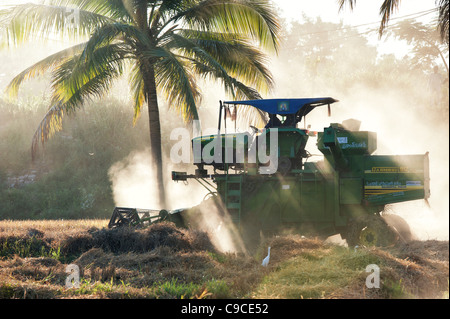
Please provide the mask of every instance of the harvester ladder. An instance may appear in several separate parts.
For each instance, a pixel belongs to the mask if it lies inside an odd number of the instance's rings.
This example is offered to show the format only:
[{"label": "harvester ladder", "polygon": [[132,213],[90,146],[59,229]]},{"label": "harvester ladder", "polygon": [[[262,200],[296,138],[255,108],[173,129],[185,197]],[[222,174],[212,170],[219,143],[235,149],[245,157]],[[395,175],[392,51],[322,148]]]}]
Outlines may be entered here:
[{"label": "harvester ladder", "polygon": [[226,176],[225,202],[227,209],[230,214],[232,221],[238,225],[240,224],[241,211],[242,207],[242,187],[243,175],[237,174],[230,174]]}]

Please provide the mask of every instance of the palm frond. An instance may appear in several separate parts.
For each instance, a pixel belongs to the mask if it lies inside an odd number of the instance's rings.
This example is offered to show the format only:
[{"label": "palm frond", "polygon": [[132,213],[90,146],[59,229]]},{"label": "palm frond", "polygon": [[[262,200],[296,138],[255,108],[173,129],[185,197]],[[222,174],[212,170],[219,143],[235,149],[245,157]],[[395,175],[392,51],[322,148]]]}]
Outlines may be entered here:
[{"label": "palm frond", "polygon": [[438,5],[439,10],[438,23],[438,27],[441,37],[441,39],[446,42],[448,47],[449,41],[449,0],[436,0],[436,4]]},{"label": "palm frond", "polygon": [[196,3],[198,0],[164,0],[160,1],[156,1],[150,4],[152,13],[149,21],[153,21],[152,17],[160,17],[157,22],[161,22],[165,24],[171,20],[175,16],[176,16]]},{"label": "palm frond", "polygon": [[114,23],[110,24],[106,24],[96,29],[91,36],[85,47],[85,49],[82,55],[82,59],[87,59],[97,48],[110,43],[115,40],[119,40],[125,42],[134,47],[133,43],[139,43],[140,46],[146,47],[150,47],[151,45],[149,38],[142,32],[139,29],[132,25],[121,23]]},{"label": "palm frond", "polygon": [[351,10],[353,10],[355,5],[356,5],[356,0],[338,0],[339,7],[339,11],[343,10],[343,9],[346,3],[347,4],[348,4]]},{"label": "palm frond", "polygon": [[[385,29],[393,12],[398,9],[398,8],[400,4],[400,0],[383,0],[382,4],[380,8],[380,12],[379,12],[382,18],[379,29],[379,34],[380,38],[382,36]],[[356,0],[338,0],[339,7],[339,11],[343,10],[344,7],[347,3],[352,11],[353,10],[356,4]]]},{"label": "palm frond", "polygon": [[32,139],[31,155],[33,160],[37,154],[40,142],[43,145],[49,138],[62,129],[62,120],[65,113],[65,109],[61,102],[56,104],[49,108],[49,109],[40,123],[39,126],[35,132]]},{"label": "palm frond", "polygon": [[273,87],[274,83],[271,73],[266,66],[268,62],[267,56],[234,34],[223,34],[197,31],[185,29],[179,33],[187,38],[201,48],[217,61],[226,71],[230,76],[239,80],[254,88],[261,93],[268,94]]},{"label": "palm frond", "polygon": [[[113,80],[122,74],[121,59],[104,64],[100,66],[96,66],[94,71],[91,65],[85,65],[86,69],[89,69],[88,75],[77,78],[73,75],[79,61],[79,56],[75,56],[58,66],[54,72],[54,77],[52,86],[53,92],[52,101],[52,105],[41,122],[33,137],[32,144],[32,157],[34,158],[38,150],[39,143],[43,144],[57,132],[62,129],[62,121],[64,116],[73,112],[80,107],[89,99],[103,96],[111,86]],[[104,50],[112,49],[105,47]],[[102,54],[101,50],[97,54]]]},{"label": "palm frond", "polygon": [[[258,91],[251,87],[246,85],[237,79],[230,76],[226,69],[207,52],[203,48],[199,46],[198,38],[191,39],[185,38],[177,34],[172,34],[171,40],[166,44],[165,48],[176,49],[180,53],[182,58],[187,58],[188,62],[192,64],[192,68],[196,74],[209,78],[216,81],[221,81],[226,93],[234,99],[260,99],[261,97]],[[243,113],[248,116],[242,117],[251,123],[259,126],[265,123],[265,114],[262,112],[254,112],[254,110],[249,110]],[[240,59],[239,65],[246,71],[245,63]],[[221,51],[222,55],[230,56],[227,51]],[[215,39],[226,37],[216,34]],[[253,75],[257,79],[261,74]],[[221,56],[217,51],[216,54],[219,58]],[[205,34],[202,38],[208,39]],[[248,82],[254,82],[254,80],[248,80]],[[245,78],[241,73],[241,77]],[[232,39],[235,40],[233,35]],[[246,75],[248,76],[249,72]]]},{"label": "palm frond", "polygon": [[[234,78],[231,78],[228,74],[224,79],[224,73],[217,70],[199,62],[200,61],[191,61],[196,72],[198,74],[204,77],[210,77],[210,79],[216,81],[221,80],[226,94],[234,100],[245,100],[260,99],[262,98],[258,91],[253,88],[246,85]],[[247,125],[253,125],[259,127],[263,127],[267,122],[266,113],[256,108],[251,108],[244,106],[238,108],[239,117],[238,117],[240,125],[244,124]]]},{"label": "palm frond", "polygon": [[50,3],[52,5],[64,7],[69,7],[76,8],[103,16],[118,22],[132,22],[132,15],[133,9],[131,1],[115,0],[110,0],[106,1],[102,0],[51,0]]},{"label": "palm frond", "polygon": [[171,16],[173,16],[187,9],[199,1],[191,0],[186,0],[182,1],[178,0],[162,0],[159,9],[162,15]]},{"label": "palm frond", "polygon": [[214,58],[199,46],[195,42],[188,39],[177,34],[172,34],[171,39],[164,47],[165,49],[169,50],[175,50],[180,53],[181,57],[186,58],[190,61],[196,64],[201,64],[206,66],[210,69],[213,69],[224,81],[224,85],[226,90],[231,90],[233,85],[233,80],[228,74],[221,64],[217,62]]},{"label": "palm frond", "polygon": [[235,78],[231,77],[226,72],[225,74],[198,61],[192,60],[191,62],[194,69],[196,73],[204,78],[209,78],[210,80],[221,81],[226,93],[232,98],[237,100],[256,99],[260,99],[262,98],[259,92],[255,89],[251,87],[244,84]]},{"label": "palm frond", "polygon": [[384,30],[386,27],[391,16],[394,11],[398,10],[399,4],[400,4],[400,0],[384,0],[380,8],[380,14],[382,18],[379,30],[379,36],[381,37],[383,34]]},{"label": "palm frond", "polygon": [[268,120],[267,115],[266,117],[266,112],[259,110],[259,109],[244,105],[240,105],[242,106],[237,106],[237,114],[238,114],[237,118],[238,124],[242,127],[250,126],[251,125],[261,129],[267,124]]},{"label": "palm frond", "polygon": [[172,22],[185,21],[191,28],[206,31],[226,33],[230,32],[238,34],[242,36],[249,36],[263,47],[267,49],[277,51],[279,46],[279,40],[278,35],[280,28],[277,17],[272,9],[270,2],[266,0],[205,0],[199,1],[190,7],[172,18]]},{"label": "palm frond", "polygon": [[161,58],[155,65],[156,83],[159,91],[165,93],[166,97],[169,102],[169,108],[175,108],[182,116],[185,122],[189,123],[193,120],[198,119],[198,114],[196,104],[201,96],[193,75],[183,62],[177,58],[178,57],[169,51],[163,50],[159,50],[160,53],[165,52],[164,57],[161,53]]},{"label": "palm frond", "polygon": [[133,125],[135,125],[137,120],[140,116],[142,107],[145,102],[145,87],[143,78],[143,74],[139,63],[135,63],[132,68],[130,74],[129,82],[131,87],[133,102],[134,113],[133,120]]},{"label": "palm frond", "polygon": [[23,81],[42,75],[46,72],[56,67],[66,59],[78,54],[84,49],[86,43],[81,43],[53,54],[40,61],[29,67],[13,78],[7,87],[6,91],[11,98],[17,97],[19,89]]},{"label": "palm frond", "polygon": [[87,56],[80,55],[76,56],[57,67],[54,72],[52,87],[53,91],[52,99],[54,103],[60,102],[65,105],[67,110],[77,108],[79,104],[83,104],[85,98],[96,96],[101,96],[108,90],[112,80],[123,74],[123,64],[125,59],[132,58],[128,55],[129,51],[122,43],[106,45],[97,49]]},{"label": "palm frond", "polygon": [[[261,60],[263,56],[260,52],[241,40],[239,40],[239,36],[234,34],[225,34],[188,30],[179,30],[178,34],[172,33],[169,41],[166,42],[164,48],[168,50],[174,50],[180,54],[180,58],[185,59],[188,64],[192,64],[192,69],[197,75],[217,81],[218,79],[224,88],[226,93],[234,99],[260,99],[261,95],[258,91],[262,87],[267,90],[272,87],[273,82],[270,72],[265,68],[264,64]],[[265,114],[263,114],[249,110],[246,118],[252,123],[259,126],[265,122]],[[256,85],[257,89],[251,86]]]},{"label": "palm frond", "polygon": [[87,36],[97,27],[114,21],[104,16],[74,7],[46,5],[42,4],[29,4],[18,5],[0,11],[0,20],[6,27],[8,45],[18,45],[31,40],[38,40],[40,41],[48,39],[50,35],[58,35],[62,37],[77,40],[82,37]]}]

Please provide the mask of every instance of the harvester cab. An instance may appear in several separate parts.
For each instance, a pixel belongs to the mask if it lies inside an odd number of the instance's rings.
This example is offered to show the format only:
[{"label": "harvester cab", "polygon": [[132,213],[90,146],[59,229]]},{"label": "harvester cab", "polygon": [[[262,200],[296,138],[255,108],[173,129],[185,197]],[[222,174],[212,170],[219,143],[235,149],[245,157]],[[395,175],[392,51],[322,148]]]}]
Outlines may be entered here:
[{"label": "harvester cab", "polygon": [[[338,234],[350,245],[389,245],[399,239],[408,240],[412,237],[408,224],[399,216],[389,216],[385,214],[385,207],[395,203],[430,198],[430,186],[428,153],[412,155],[373,155],[377,147],[377,136],[375,132],[361,131],[359,121],[352,119],[339,123],[332,123],[321,132],[317,132],[317,147],[324,159],[315,162],[306,160],[309,156],[305,146],[311,133],[306,128],[300,129],[298,123],[316,107],[327,105],[330,113],[330,105],[338,101],[330,97],[301,99],[269,99],[220,102],[219,118],[217,134],[208,135],[192,138],[192,145],[195,173],[172,172],[172,180],[177,181],[197,180],[207,190],[209,197],[198,205],[188,209],[156,212],[149,218],[139,219],[138,211],[116,210],[112,227],[124,224],[139,225],[143,222],[152,223],[164,220],[174,221],[179,225],[190,225],[190,217],[205,209],[206,205],[215,204],[223,215],[233,222],[245,243],[250,247],[266,236],[285,232],[326,237]],[[254,135],[247,132],[223,134],[221,130],[222,112],[227,112],[230,106],[253,107],[270,119],[263,129],[254,129]]]},{"label": "harvester cab", "polygon": [[[195,171],[197,177],[207,176],[207,170],[203,167],[210,165],[216,170],[226,171],[230,169],[239,170],[245,173],[259,173],[272,163],[268,161],[261,161],[261,156],[257,156],[261,148],[265,148],[264,155],[269,156],[271,143],[277,142],[276,159],[277,164],[274,172],[288,174],[302,169],[304,159],[310,156],[305,149],[310,133],[307,129],[298,128],[298,124],[313,110],[319,106],[328,105],[328,113],[330,113],[330,105],[338,101],[329,97],[324,98],[282,99],[267,99],[240,101],[232,101],[220,102],[218,129],[218,134],[197,137],[192,140],[194,157],[194,163],[199,168]],[[257,112],[263,113],[268,121],[264,128],[260,129],[250,126],[253,130],[252,134],[248,132],[240,133],[222,133],[222,112],[226,122],[226,115],[231,113],[228,108],[233,105],[233,115],[235,121],[237,106],[257,108]]]}]

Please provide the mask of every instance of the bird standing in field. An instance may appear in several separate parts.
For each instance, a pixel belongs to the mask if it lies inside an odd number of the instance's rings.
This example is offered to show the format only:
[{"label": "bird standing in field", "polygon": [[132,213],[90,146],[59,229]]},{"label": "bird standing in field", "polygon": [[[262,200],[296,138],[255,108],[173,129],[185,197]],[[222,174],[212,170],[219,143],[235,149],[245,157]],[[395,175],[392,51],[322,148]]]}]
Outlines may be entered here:
[{"label": "bird standing in field", "polygon": [[266,267],[268,265],[270,257],[270,248],[271,248],[269,245],[268,250],[268,255],[264,258],[262,262],[262,266]]}]

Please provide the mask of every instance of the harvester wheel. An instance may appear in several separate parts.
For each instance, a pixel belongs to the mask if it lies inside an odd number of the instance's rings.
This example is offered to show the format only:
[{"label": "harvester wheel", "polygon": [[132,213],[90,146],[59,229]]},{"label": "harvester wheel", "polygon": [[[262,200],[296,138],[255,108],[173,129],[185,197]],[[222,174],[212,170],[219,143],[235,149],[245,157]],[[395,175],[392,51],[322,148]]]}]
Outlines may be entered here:
[{"label": "harvester wheel", "polygon": [[379,240],[378,235],[378,233],[373,227],[369,226],[365,226],[361,231],[359,237],[359,242],[360,244],[368,247],[375,246]]},{"label": "harvester wheel", "polygon": [[346,237],[347,242],[350,247],[358,245],[363,245],[369,247],[377,246],[378,247],[388,246],[396,243],[399,237],[396,231],[391,227],[378,215],[372,215],[356,218],[349,224],[349,228]]}]

